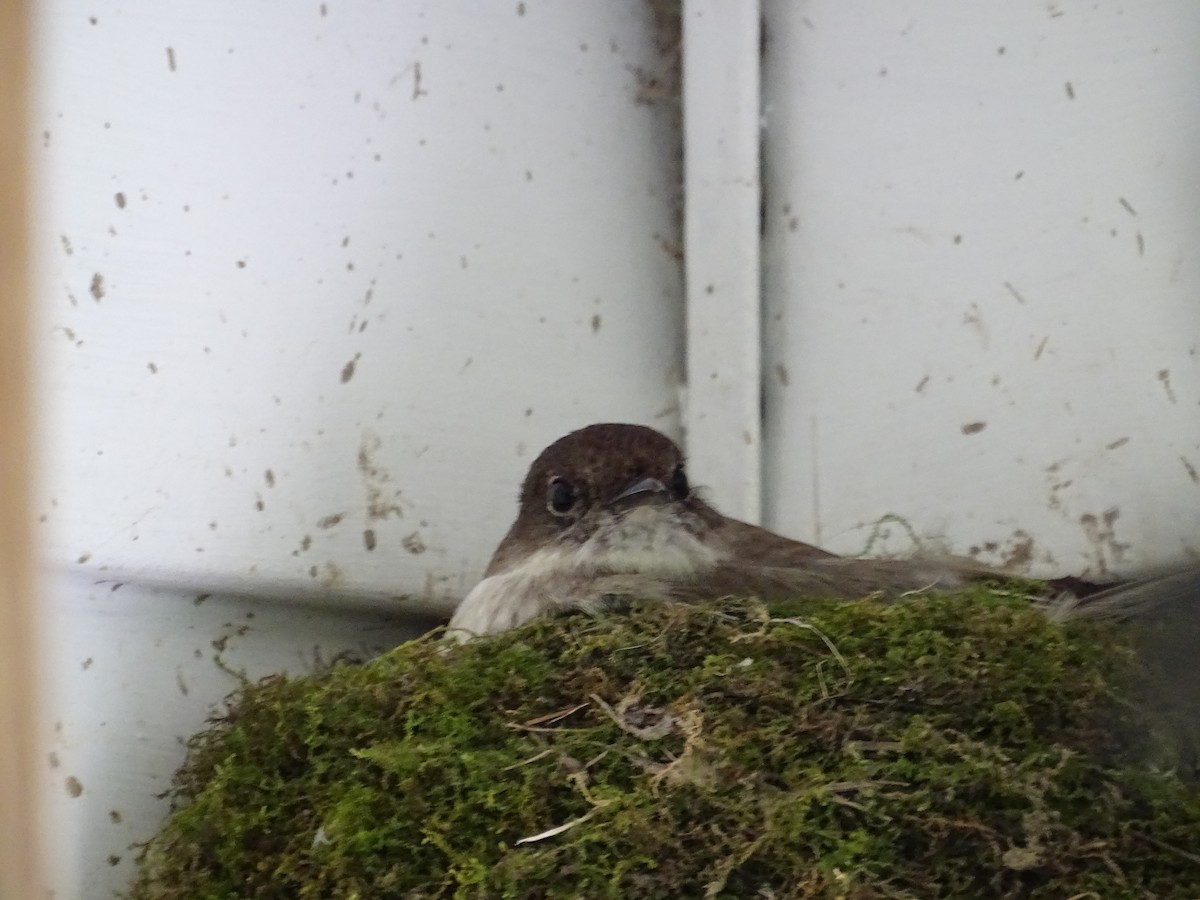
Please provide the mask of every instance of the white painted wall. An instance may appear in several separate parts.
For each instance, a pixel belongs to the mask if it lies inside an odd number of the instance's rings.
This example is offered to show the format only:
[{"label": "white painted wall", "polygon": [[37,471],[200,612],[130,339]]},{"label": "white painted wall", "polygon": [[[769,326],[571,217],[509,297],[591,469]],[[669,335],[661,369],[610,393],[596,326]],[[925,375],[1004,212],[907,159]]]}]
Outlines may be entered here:
[{"label": "white painted wall", "polygon": [[383,649],[421,630],[412,614],[447,609],[477,578],[511,518],[518,484],[536,451],[566,430],[599,419],[644,421],[678,435],[683,323],[678,214],[678,113],[651,83],[664,65],[650,11],[640,0],[500,3],[184,2],[52,0],[38,6],[37,126],[44,388],[42,537],[47,569],[49,695],[45,753],[54,895],[61,900],[107,896],[131,875],[132,843],[153,833],[166,809],[159,794],[184,755],[181,742],[236,683],[217,663],[217,644],[229,638],[223,661],[255,678],[351,647]]},{"label": "white painted wall", "polygon": [[[766,4],[765,100],[766,514],[768,525],[843,552],[907,552],[916,538],[993,562],[1030,563],[1034,570],[1103,573],[1200,553],[1200,95],[1200,5],[1191,2],[962,4],[949,0],[911,0],[883,5],[859,0],[777,0]],[[871,542],[880,522],[886,539]]]},{"label": "white painted wall", "polygon": [[761,12],[758,0],[685,0],[682,15],[684,31],[683,82],[685,162],[685,230],[687,399],[684,422],[690,471],[701,478],[715,504],[726,514],[757,524],[762,517],[761,290],[760,68],[758,64]]},{"label": "white painted wall", "polygon": [[172,583],[336,596],[408,597],[413,608],[444,607],[476,578],[506,526],[512,499],[533,453],[566,429],[598,419],[640,420],[675,430],[682,333],[676,202],[679,153],[668,108],[641,100],[645,73],[660,65],[650,14],[642,2],[355,3],[99,2],[85,7],[63,0],[42,6],[40,116],[48,383],[46,536],[52,561]]}]

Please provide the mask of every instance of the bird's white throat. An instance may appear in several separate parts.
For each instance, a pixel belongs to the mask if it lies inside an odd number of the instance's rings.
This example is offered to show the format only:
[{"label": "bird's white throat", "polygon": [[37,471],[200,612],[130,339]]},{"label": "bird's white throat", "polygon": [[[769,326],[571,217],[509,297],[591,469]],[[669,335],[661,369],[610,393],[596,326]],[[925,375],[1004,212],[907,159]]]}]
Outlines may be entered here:
[{"label": "bird's white throat", "polygon": [[586,542],[565,548],[570,552],[559,557],[566,566],[612,573],[636,573],[670,575],[687,574],[714,565],[723,555],[714,547],[701,541],[667,506],[644,505],[632,508],[623,515],[597,530]]},{"label": "bird's white throat", "polygon": [[660,506],[636,506],[598,529],[581,544],[565,540],[537,549],[506,570],[483,579],[467,596],[455,611],[449,627],[460,639],[503,631],[553,609],[577,608],[595,612],[603,607],[606,599],[621,590],[630,574],[646,578],[679,576],[700,572],[715,566],[725,555],[720,549],[703,542],[668,510]]}]

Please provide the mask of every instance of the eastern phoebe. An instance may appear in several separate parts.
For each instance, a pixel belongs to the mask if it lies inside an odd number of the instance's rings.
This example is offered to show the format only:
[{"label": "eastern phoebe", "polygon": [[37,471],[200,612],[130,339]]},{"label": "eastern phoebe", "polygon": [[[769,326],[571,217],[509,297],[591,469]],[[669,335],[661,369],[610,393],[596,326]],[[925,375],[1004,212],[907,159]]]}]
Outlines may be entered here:
[{"label": "eastern phoebe", "polygon": [[[461,640],[511,629],[540,614],[570,610],[597,612],[628,599],[692,601],[728,596],[860,598],[872,594],[895,599],[909,592],[933,589],[951,591],[979,581],[1004,581],[1011,576],[968,559],[953,557],[920,557],[887,560],[845,558],[720,514],[692,490],[685,472],[683,454],[671,440],[646,426],[596,423],[551,443],[534,461],[521,487],[519,515],[495,552],[482,580],[458,606],[449,624],[450,636]],[[1087,615],[1125,617],[1170,601],[1195,628],[1200,618],[1200,566],[1121,585],[1096,585],[1075,577],[1054,580],[1043,607],[1056,619]]]}]

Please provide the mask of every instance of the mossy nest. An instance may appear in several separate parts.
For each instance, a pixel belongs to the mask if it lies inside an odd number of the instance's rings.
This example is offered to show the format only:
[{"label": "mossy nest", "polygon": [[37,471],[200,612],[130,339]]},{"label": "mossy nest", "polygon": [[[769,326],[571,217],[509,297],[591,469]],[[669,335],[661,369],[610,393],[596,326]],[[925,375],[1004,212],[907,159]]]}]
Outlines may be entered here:
[{"label": "mossy nest", "polygon": [[1193,783],[1145,764],[1140,708],[1123,697],[1133,659],[1118,628],[1050,625],[1023,597],[978,588],[961,596],[915,598],[912,602],[772,605],[740,600],[697,606],[644,604],[611,616],[541,619],[509,633],[449,649],[432,637],[411,642],[364,666],[341,665],[320,676],[270,679],[241,688],[224,716],[195,738],[175,786],[176,811],[144,849],[132,898],[673,898],[1200,897],[1200,798]]}]

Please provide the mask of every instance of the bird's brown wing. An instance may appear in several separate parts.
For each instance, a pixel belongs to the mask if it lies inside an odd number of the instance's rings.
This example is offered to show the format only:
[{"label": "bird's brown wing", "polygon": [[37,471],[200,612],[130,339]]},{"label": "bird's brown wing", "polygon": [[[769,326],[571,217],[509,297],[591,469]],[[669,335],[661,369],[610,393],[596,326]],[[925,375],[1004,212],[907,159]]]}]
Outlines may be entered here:
[{"label": "bird's brown wing", "polygon": [[1003,573],[958,558],[921,558],[888,560],[850,559],[828,555],[811,559],[799,566],[763,565],[735,559],[720,563],[712,569],[694,576],[678,576],[657,582],[653,596],[680,602],[695,602],[727,596],[754,596],[767,600],[804,598],[859,599],[873,594],[895,600],[907,593],[928,590],[952,591],[979,581],[1004,579]]},{"label": "bird's brown wing", "polygon": [[[789,564],[761,565],[734,558],[703,574],[675,580],[666,588],[671,600],[696,601],[724,596],[757,596],[763,599],[810,597],[836,599],[857,599],[874,594],[890,599],[925,590],[953,591],[977,582],[1003,582],[1015,576],[957,556],[920,556],[904,559],[855,559],[824,554]],[[1099,585],[1081,579],[1065,578],[1049,581],[1041,606],[1051,620],[1097,619],[1140,620],[1179,619],[1182,631],[1195,630],[1196,665],[1200,671],[1200,565],[1192,565],[1122,583]]]},{"label": "bird's brown wing", "polygon": [[802,566],[814,560],[825,559],[837,559],[836,555],[815,546],[781,536],[765,529],[731,518],[717,516],[712,521],[713,535],[727,546],[733,559],[741,561],[754,560],[758,565],[790,567]]}]

